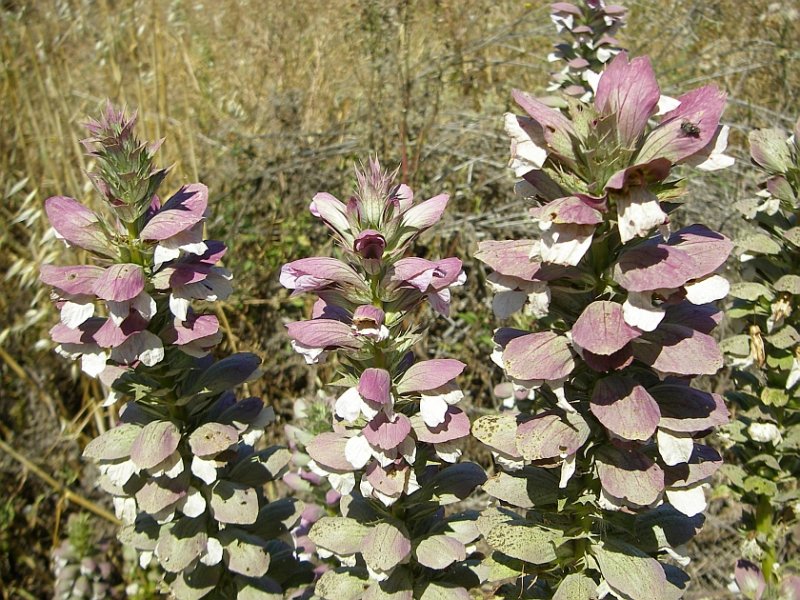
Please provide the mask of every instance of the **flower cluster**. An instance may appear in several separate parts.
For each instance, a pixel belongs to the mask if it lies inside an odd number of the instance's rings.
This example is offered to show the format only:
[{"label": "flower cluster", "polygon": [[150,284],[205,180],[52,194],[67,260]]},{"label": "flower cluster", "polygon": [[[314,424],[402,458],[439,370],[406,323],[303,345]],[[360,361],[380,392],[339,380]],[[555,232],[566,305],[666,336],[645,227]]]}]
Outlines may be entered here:
[{"label": "flower cluster", "polygon": [[335,401],[332,430],[315,436],[306,446],[312,470],[327,477],[333,488],[344,496],[340,504],[344,517],[325,517],[313,526],[309,536],[322,553],[334,553],[351,571],[326,573],[317,585],[317,593],[325,598],[334,597],[336,589],[352,589],[357,596],[368,584],[375,594],[388,589],[403,590],[403,596],[424,581],[433,593],[437,586],[463,588],[464,583],[446,576],[459,572],[452,566],[466,558],[466,545],[477,537],[477,531],[448,525],[452,520],[442,520],[440,504],[463,496],[483,480],[482,470],[468,464],[444,466],[457,461],[461,453],[458,442],[470,434],[470,422],[458,404],[464,396],[455,381],[466,365],[454,359],[416,360],[410,349],[422,334],[409,317],[425,300],[440,314],[448,315],[452,288],[465,282],[460,260],[454,257],[436,261],[406,255],[415,239],[440,219],[449,198],[444,194],[416,204],[409,186],[392,184],[393,176],[382,171],[377,161],[371,161],[366,169],[357,173],[357,192],[346,204],[326,193],[316,194],[309,209],[326,224],[341,247],[344,260],[326,257],[305,258],[283,265],[280,282],[294,293],[314,292],[318,297],[310,320],[287,324],[293,347],[311,363],[322,361],[330,350],[338,350],[343,372],[336,384],[345,388]]},{"label": "flower cluster", "polygon": [[[216,316],[195,313],[190,306],[192,300],[219,301],[231,294],[230,273],[218,265],[227,248],[221,242],[203,239],[203,228],[208,200],[206,185],[187,184],[163,203],[155,193],[167,170],[154,167],[153,158],[158,145],[148,146],[137,139],[132,131],[137,118],[127,118],[109,106],[103,120],[87,125],[92,137],[82,141],[100,168],[90,176],[107,203],[107,210],[99,214],[72,198],[57,196],[46,200],[46,213],[55,232],[67,244],[90,252],[92,264],[62,266],[46,265],[41,270],[41,280],[54,288],[54,298],[60,311],[60,322],[50,332],[59,353],[69,358],[80,358],[83,371],[110,384],[126,370],[140,363],[151,368],[164,360],[166,347],[174,347],[191,356],[202,356],[222,338]],[[167,303],[170,311],[158,310]]]},{"label": "flower cluster", "polygon": [[278,593],[301,582],[289,531],[301,517],[302,505],[291,498],[269,503],[263,493],[264,484],[281,476],[290,456],[287,450],[274,447],[259,451],[254,447],[274,412],[258,398],[237,399],[231,389],[258,375],[259,358],[251,354],[236,354],[216,361],[207,353],[220,339],[216,317],[194,313],[191,300],[217,300],[231,293],[230,274],[217,264],[226,250],[222,243],[202,239],[208,192],[202,184],[185,185],[163,205],[155,194],[165,171],[152,167],[153,148],[140,143],[133,135],[134,121],[109,108],[103,122],[88,124],[93,137],[84,142],[102,167],[91,178],[109,205],[103,217],[70,198],[52,197],[45,204],[53,227],[68,243],[89,251],[93,264],[62,267],[49,265],[42,268],[41,279],[55,288],[55,299],[61,311],[61,322],[51,332],[63,355],[81,357],[84,370],[113,386],[109,398],[125,397],[120,424],[88,443],[83,454],[98,463],[100,486],[111,495],[122,526],[119,537],[126,545],[137,549],[143,567],[154,557],[164,572],[164,579],[176,598],[233,597],[237,594]]},{"label": "flower cluster", "polygon": [[53,552],[52,556],[55,579],[53,599],[58,600],[91,600],[103,598],[116,599],[121,597],[120,589],[114,585],[118,576],[109,556],[109,544],[106,540],[95,541],[91,523],[85,514],[72,515],[67,526],[68,537]]},{"label": "flower cluster", "polygon": [[720,396],[691,388],[691,377],[715,373],[722,365],[722,355],[711,333],[722,315],[711,303],[726,296],[729,284],[717,274],[733,246],[727,238],[699,224],[671,232],[668,214],[681,190],[669,174],[678,163],[696,164],[709,170],[729,163],[722,153],[726,131],[718,124],[726,96],[711,85],[686,93],[672,103],[676,105],[653,125],[661,97],[649,60],[620,53],[600,78],[593,104],[572,101],[567,116],[518,91],[513,94],[526,116],[506,115],[520,194],[534,202],[531,214],[539,235],[533,239],[482,242],[477,257],[495,271],[489,278],[497,293],[493,304],[499,317],[514,317],[519,327],[497,329],[495,361],[516,385],[536,391],[530,413],[491,415],[476,420],[472,433],[491,448],[506,470],[485,484],[487,493],[517,510],[490,509],[478,523],[492,548],[521,562],[495,572],[497,578],[540,573],[535,589],[564,599],[582,588],[640,600],[677,596],[686,582],[683,572],[653,558],[665,552],[685,563],[677,548],[695,534],[705,508],[704,488],[721,463],[720,456],[700,440],[708,431],[727,422],[729,414]]},{"label": "flower cluster", "polygon": [[746,597],[759,600],[763,597],[796,597],[800,590],[798,565],[787,564],[786,541],[800,520],[800,494],[795,481],[800,448],[800,312],[796,310],[800,293],[800,229],[796,226],[800,207],[800,120],[790,138],[786,132],[776,129],[753,131],[750,135],[751,160],[768,175],[756,196],[739,203],[738,209],[759,229],[737,240],[744,281],[732,285],[731,296],[735,299],[727,314],[741,325],[743,332],[727,338],[722,345],[734,370],[736,390],[728,396],[737,409],[737,418],[724,430],[737,461],[724,467],[728,489],[750,510],[743,529],[742,559],[736,570],[736,582]]},{"label": "flower cluster", "polygon": [[556,44],[554,52],[548,54],[548,61],[553,62],[564,61],[565,65],[560,71],[553,74],[548,91],[560,90],[568,96],[580,99],[585,102],[590,101],[597,87],[597,81],[606,63],[621,51],[620,44],[614,36],[624,24],[627,10],[624,6],[608,4],[603,0],[584,0],[578,4],[567,2],[557,2],[551,5],[551,18],[555,25],[558,33],[565,37],[566,41]]}]

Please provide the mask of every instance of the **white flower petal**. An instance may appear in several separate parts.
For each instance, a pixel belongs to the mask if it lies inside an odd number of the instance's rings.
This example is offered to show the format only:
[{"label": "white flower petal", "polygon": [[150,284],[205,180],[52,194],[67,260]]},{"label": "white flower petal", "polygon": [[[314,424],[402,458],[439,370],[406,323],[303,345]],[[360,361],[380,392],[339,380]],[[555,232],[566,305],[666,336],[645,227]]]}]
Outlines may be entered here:
[{"label": "white flower petal", "polygon": [[576,454],[574,453],[567,456],[563,462],[561,468],[561,473],[559,485],[560,490],[566,488],[570,479],[575,472],[576,468]]},{"label": "white flower petal", "polygon": [[684,285],[686,292],[686,297],[692,304],[699,305],[716,301],[726,297],[730,289],[730,285],[726,278],[719,275],[712,275]]},{"label": "white flower petal", "polygon": [[666,464],[672,466],[688,462],[694,449],[694,441],[690,434],[686,433],[677,433],[659,429],[656,435],[657,444],[659,453]]},{"label": "white flower petal", "polygon": [[213,537],[209,537],[207,542],[205,554],[200,558],[200,562],[208,566],[213,566],[220,563],[223,557],[223,546],[217,538]]},{"label": "white flower petal", "polygon": [[429,427],[433,428],[444,423],[448,407],[448,404],[442,396],[428,396],[423,393],[420,402],[420,410],[424,423]]},{"label": "white flower petal", "polygon": [[626,323],[647,332],[654,331],[663,319],[665,312],[663,308],[652,305],[652,292],[629,292],[627,297],[623,305],[623,317]]},{"label": "white flower petal", "polygon": [[361,412],[361,407],[363,400],[356,387],[351,387],[338,397],[335,404],[335,414],[346,421],[353,422],[358,418]]},{"label": "white flower petal", "polygon": [[93,302],[80,303],[69,301],[65,301],[61,307],[60,318],[61,323],[72,330],[76,328],[94,315],[95,307]]},{"label": "white flower petal", "polygon": [[370,444],[363,435],[358,435],[349,439],[345,446],[345,457],[355,469],[363,469],[372,457],[372,452]]},{"label": "white flower petal", "polygon": [[677,489],[666,489],[666,497],[671,505],[686,516],[691,517],[701,513],[706,509],[707,505],[704,490],[707,484],[703,484],[694,487]]}]

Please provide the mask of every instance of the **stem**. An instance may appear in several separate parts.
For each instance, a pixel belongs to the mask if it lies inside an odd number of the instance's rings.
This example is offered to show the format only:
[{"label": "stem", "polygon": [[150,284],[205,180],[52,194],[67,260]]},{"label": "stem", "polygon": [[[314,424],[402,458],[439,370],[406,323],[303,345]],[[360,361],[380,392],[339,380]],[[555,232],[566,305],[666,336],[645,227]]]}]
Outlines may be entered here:
[{"label": "stem", "polygon": [[773,513],[769,498],[767,495],[760,495],[756,510],[755,522],[756,532],[763,535],[766,543],[762,548],[765,552],[761,562],[761,569],[768,586],[777,583],[774,568],[776,562],[775,551],[773,544]]},{"label": "stem", "polygon": [[139,231],[138,233],[135,223],[126,223],[129,240],[128,241],[128,247],[131,254],[131,259],[137,264],[144,267],[143,257],[139,250],[136,246],[135,242],[138,238]]}]

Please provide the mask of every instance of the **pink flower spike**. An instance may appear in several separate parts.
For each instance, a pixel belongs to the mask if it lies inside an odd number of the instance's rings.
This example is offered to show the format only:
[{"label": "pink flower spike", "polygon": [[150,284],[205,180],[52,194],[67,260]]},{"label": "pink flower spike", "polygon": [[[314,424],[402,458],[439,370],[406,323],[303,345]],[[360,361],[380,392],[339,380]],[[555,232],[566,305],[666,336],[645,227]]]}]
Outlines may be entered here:
[{"label": "pink flower spike", "polygon": [[466,365],[460,361],[453,359],[433,359],[416,363],[404,373],[397,385],[397,392],[401,394],[434,390],[453,380],[462,373]]},{"label": "pink flower spike", "polygon": [[370,444],[383,450],[388,450],[397,448],[411,431],[411,423],[407,416],[401,413],[396,413],[392,419],[385,412],[381,411],[375,418],[370,421],[363,431],[363,435],[366,437]]},{"label": "pink flower spike", "polygon": [[595,105],[602,116],[615,115],[619,142],[623,148],[634,149],[640,136],[644,132],[648,119],[655,113],[660,95],[660,91],[648,57],[638,57],[629,62],[626,52],[621,52],[610,63],[600,78],[595,99]]},{"label": "pink flower spike", "polygon": [[736,564],[734,575],[736,583],[741,593],[747,598],[751,598],[754,600],[761,600],[766,590],[766,581],[760,569],[753,563],[743,559],[739,559]]},{"label": "pink flower spike", "polygon": [[388,404],[391,400],[391,374],[384,369],[376,368],[368,368],[360,376],[358,387],[358,393],[366,400],[379,404]]},{"label": "pink flower spike", "polygon": [[109,241],[102,225],[97,215],[77,201],[71,198],[62,196],[55,196],[46,200],[45,208],[49,221],[60,237],[69,243],[107,257],[116,257],[116,251]]},{"label": "pink flower spike", "polygon": [[202,220],[208,204],[208,190],[206,186],[200,183],[196,183],[183,186],[165,203],[147,223],[141,231],[140,238],[147,241],[160,241],[171,237],[191,228]]},{"label": "pink flower spike", "polygon": [[145,282],[145,275],[141,266],[129,263],[125,263],[109,266],[101,276],[97,278],[93,287],[94,292],[100,299],[119,302],[130,300],[137,296],[144,290]]},{"label": "pink flower spike", "polygon": [[441,218],[447,205],[450,196],[446,194],[440,194],[419,204],[413,206],[403,213],[402,220],[402,226],[419,230],[423,230],[429,228],[438,222]]}]

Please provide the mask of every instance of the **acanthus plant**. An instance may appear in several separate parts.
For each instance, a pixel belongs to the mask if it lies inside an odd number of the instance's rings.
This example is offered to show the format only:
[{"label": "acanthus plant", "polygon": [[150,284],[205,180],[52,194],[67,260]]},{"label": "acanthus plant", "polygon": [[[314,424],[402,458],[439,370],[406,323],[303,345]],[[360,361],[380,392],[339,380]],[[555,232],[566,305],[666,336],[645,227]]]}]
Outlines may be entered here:
[{"label": "acanthus plant", "polygon": [[597,81],[606,64],[621,51],[620,43],[614,36],[625,23],[627,9],[623,6],[615,4],[608,4],[603,0],[583,0],[577,3],[557,2],[551,5],[551,19],[554,23],[559,34],[566,39],[555,46],[555,50],[547,56],[548,61],[555,63],[561,61],[567,63],[557,72],[552,74],[548,91],[561,91],[568,96],[580,99],[585,102],[590,101],[597,87]]},{"label": "acanthus plant", "polygon": [[281,598],[283,590],[303,582],[305,575],[298,570],[288,531],[298,521],[302,505],[289,498],[269,503],[262,490],[265,483],[280,476],[291,455],[278,446],[256,451],[255,445],[274,412],[258,398],[237,399],[231,389],[258,375],[259,358],[252,354],[234,354],[216,362],[208,353],[222,339],[216,316],[195,312],[194,301],[217,301],[231,293],[231,274],[218,264],[227,249],[222,242],[202,238],[208,200],[207,187],[198,183],[183,186],[164,203],[156,194],[167,170],[154,167],[154,154],[160,144],[144,145],[133,133],[136,117],[129,118],[109,105],[102,119],[87,124],[91,137],[82,141],[99,169],[89,175],[106,204],[103,212],[96,212],[74,199],[60,196],[46,200],[46,211],[56,233],[69,245],[86,251],[89,264],[42,267],[41,280],[52,287],[62,321],[50,331],[61,355],[80,359],[84,371],[111,386],[108,405],[123,396],[128,401],[120,411],[121,423],[89,442],[83,455],[96,462],[100,472],[99,485],[113,497],[113,504],[122,523],[119,540],[137,550],[143,567],[155,558],[173,595],[178,598]]},{"label": "acanthus plant", "polygon": [[722,153],[728,129],[719,125],[726,94],[709,85],[669,101],[674,108],[659,117],[660,92],[649,60],[620,53],[602,74],[592,104],[569,99],[566,115],[517,90],[513,95],[525,116],[506,115],[506,128],[512,135],[512,164],[521,178],[516,191],[533,202],[534,238],[481,242],[477,257],[495,271],[488,277],[496,292],[492,307],[500,318],[514,317],[517,327],[497,329],[495,360],[516,386],[534,390],[530,412],[482,416],[473,425],[473,434],[492,449],[502,470],[483,486],[498,502],[479,518],[479,529],[495,552],[485,565],[500,597],[614,598],[644,600],[681,597],[687,584],[683,547],[703,523],[704,489],[721,462],[720,455],[701,440],[710,431],[730,418],[721,396],[691,387],[693,377],[717,373],[723,357],[711,333],[722,315],[711,303],[726,296],[729,284],[718,273],[733,246],[727,238],[700,224],[671,231],[669,215],[682,191],[680,181],[670,176],[675,166],[688,164],[712,171],[732,161]]},{"label": "acanthus plant", "polygon": [[345,204],[326,192],[315,195],[309,209],[332,231],[343,258],[313,257],[293,261],[282,268],[281,283],[295,294],[311,292],[318,296],[311,319],[287,325],[293,347],[311,363],[322,361],[329,351],[337,350],[342,376],[334,383],[343,389],[335,401],[332,430],[316,435],[306,446],[313,470],[326,476],[335,490],[342,494],[340,505],[342,516],[322,517],[308,534],[322,556],[336,555],[342,567],[324,573],[316,585],[316,594],[323,598],[469,598],[468,588],[478,582],[465,561],[478,534],[472,512],[445,516],[443,506],[462,499],[486,479],[483,470],[472,463],[456,463],[461,453],[459,442],[469,435],[470,421],[458,404],[464,396],[455,382],[466,366],[455,359],[416,360],[411,349],[423,334],[424,324],[415,324],[415,310],[426,301],[440,314],[449,314],[451,288],[464,282],[461,260],[453,257],[434,261],[408,255],[417,236],[439,222],[449,198],[443,194],[416,204],[409,186],[392,184],[393,175],[384,172],[376,160],[357,172],[356,193]]},{"label": "acanthus plant", "polygon": [[724,430],[736,460],[724,468],[728,487],[734,497],[746,507],[742,524],[742,558],[735,568],[735,581],[745,597],[755,600],[795,600],[800,598],[800,564],[789,550],[789,543],[800,520],[800,492],[797,482],[800,459],[800,313],[797,306],[800,295],[800,147],[800,124],[799,120],[791,136],[778,128],[753,131],[749,136],[751,159],[767,176],[756,198],[747,199],[738,205],[745,218],[758,227],[758,231],[744,235],[737,242],[744,281],[733,285],[730,294],[735,299],[727,314],[739,324],[742,332],[724,340],[723,347],[734,370],[735,391],[728,394],[737,418]]}]

